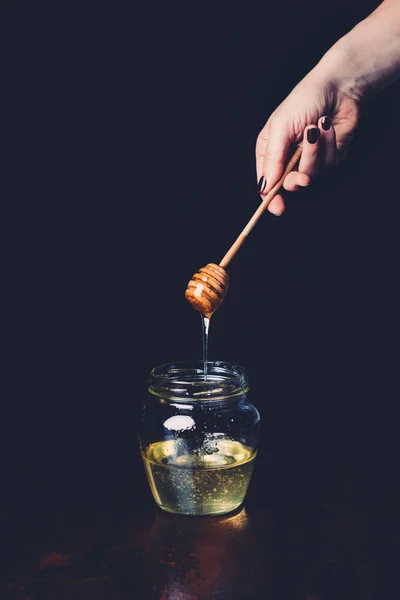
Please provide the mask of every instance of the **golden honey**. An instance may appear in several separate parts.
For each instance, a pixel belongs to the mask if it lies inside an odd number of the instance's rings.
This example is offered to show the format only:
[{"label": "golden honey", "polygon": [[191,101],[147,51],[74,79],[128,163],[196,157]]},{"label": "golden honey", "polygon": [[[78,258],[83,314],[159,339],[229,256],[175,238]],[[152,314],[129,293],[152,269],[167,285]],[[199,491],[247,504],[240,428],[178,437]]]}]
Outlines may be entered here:
[{"label": "golden honey", "polygon": [[142,456],[147,476],[154,499],[162,509],[169,512],[192,515],[215,515],[222,514],[235,510],[244,500],[253,471],[256,452],[239,442],[228,439],[215,439],[206,444],[196,453],[189,453],[183,440],[170,440],[153,443]]}]

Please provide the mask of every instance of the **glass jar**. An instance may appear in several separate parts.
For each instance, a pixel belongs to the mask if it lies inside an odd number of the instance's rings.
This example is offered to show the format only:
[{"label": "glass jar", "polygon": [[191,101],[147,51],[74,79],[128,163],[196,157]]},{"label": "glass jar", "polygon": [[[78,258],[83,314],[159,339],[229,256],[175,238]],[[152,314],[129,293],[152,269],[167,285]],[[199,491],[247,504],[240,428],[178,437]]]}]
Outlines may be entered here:
[{"label": "glass jar", "polygon": [[253,471],[258,448],[260,418],[258,410],[248,400],[248,378],[244,367],[223,362],[208,362],[205,377],[203,361],[170,363],[153,368],[150,374],[147,400],[142,407],[139,428],[139,442],[146,474],[154,500],[161,509],[173,513],[189,515],[221,515],[237,509],[242,503],[246,495]]}]

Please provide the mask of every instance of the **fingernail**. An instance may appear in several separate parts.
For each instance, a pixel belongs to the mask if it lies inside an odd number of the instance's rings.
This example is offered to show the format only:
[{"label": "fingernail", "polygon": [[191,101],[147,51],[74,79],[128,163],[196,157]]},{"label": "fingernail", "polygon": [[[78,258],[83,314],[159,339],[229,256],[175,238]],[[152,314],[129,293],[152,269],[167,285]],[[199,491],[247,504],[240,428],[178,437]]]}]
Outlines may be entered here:
[{"label": "fingernail", "polygon": [[318,141],[319,135],[319,129],[315,127],[314,127],[307,130],[307,140],[310,144],[314,144]]},{"label": "fingernail", "polygon": [[267,183],[266,178],[263,176],[260,177],[258,184],[258,192],[261,193],[265,190]]},{"label": "fingernail", "polygon": [[324,131],[329,131],[329,130],[331,127],[331,121],[328,117],[324,116],[321,120],[321,124]]}]

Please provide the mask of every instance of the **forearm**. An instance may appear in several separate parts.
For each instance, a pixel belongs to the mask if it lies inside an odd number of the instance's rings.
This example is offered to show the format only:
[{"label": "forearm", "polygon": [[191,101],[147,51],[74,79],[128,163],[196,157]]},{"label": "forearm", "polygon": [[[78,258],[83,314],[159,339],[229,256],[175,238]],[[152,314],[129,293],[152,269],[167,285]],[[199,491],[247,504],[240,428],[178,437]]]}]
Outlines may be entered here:
[{"label": "forearm", "polygon": [[315,68],[316,71],[330,76],[344,93],[359,100],[387,86],[400,76],[400,0],[385,0],[372,14],[362,21],[343,37],[339,39],[323,57]]}]

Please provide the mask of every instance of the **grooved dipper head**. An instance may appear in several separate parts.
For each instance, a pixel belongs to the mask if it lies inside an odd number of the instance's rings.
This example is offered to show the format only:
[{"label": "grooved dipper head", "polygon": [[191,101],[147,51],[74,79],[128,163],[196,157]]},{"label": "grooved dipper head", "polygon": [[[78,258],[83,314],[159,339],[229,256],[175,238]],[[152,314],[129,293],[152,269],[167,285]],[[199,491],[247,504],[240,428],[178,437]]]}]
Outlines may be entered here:
[{"label": "grooved dipper head", "polygon": [[227,271],[218,265],[213,263],[209,263],[195,273],[189,282],[185,294],[186,298],[193,307],[206,317],[209,318],[222,303],[225,297],[228,288],[229,278]]}]

